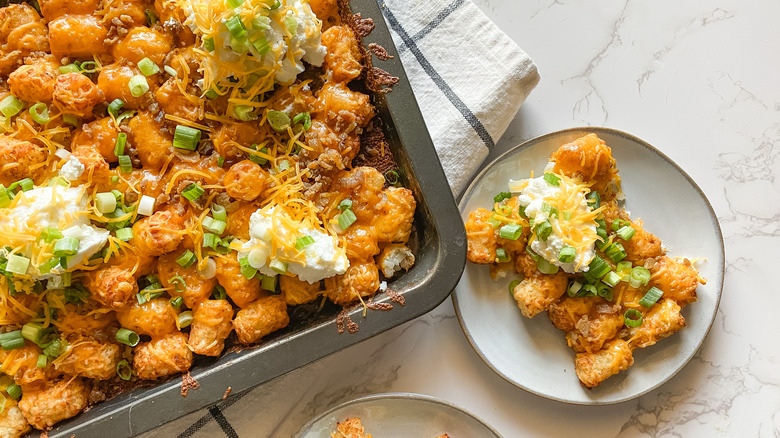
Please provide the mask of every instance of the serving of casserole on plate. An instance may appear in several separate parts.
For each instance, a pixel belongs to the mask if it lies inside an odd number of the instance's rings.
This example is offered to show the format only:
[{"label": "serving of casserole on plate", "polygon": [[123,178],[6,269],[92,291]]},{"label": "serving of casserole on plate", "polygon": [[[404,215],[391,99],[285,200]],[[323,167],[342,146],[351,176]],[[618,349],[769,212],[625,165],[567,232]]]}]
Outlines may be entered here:
[{"label": "serving of casserole on plate", "polygon": [[[0,424],[20,436],[32,427],[81,436],[133,435],[262,382],[426,312],[443,300],[456,282],[463,264],[464,234],[445,180],[399,62],[389,59],[380,71],[371,65],[371,52],[386,60],[395,51],[384,24],[352,15],[346,1],[226,0],[94,0],[77,2],[39,1],[39,10],[23,2],[0,9],[0,332],[3,409]],[[354,1],[352,7],[370,16],[381,16],[375,3]],[[365,50],[361,37],[376,43]]]}]

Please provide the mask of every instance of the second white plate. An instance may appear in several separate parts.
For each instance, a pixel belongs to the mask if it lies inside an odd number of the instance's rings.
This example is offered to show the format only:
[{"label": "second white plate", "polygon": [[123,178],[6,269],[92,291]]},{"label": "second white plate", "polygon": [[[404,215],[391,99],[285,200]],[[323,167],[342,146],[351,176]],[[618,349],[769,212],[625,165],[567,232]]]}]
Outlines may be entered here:
[{"label": "second white plate", "polygon": [[692,179],[670,159],[648,144],[623,132],[606,128],[576,128],[553,133],[530,140],[516,147],[486,166],[467,189],[460,203],[460,211],[465,222],[470,211],[480,207],[491,209],[495,194],[507,190],[507,180],[527,178],[532,173],[541,174],[552,152],[562,145],[591,132],[595,133],[610,146],[618,167],[627,201],[625,207],[632,217],[642,219],[646,229],[660,237],[669,249],[668,255],[706,259],[697,265],[701,276],[709,281],[697,289],[698,301],[685,307],[683,313],[687,323],[684,329],[653,346],[634,351],[635,364],[592,390],[581,385],[574,370],[574,353],[566,344],[564,333],[552,326],[545,313],[530,319],[523,317],[508,290],[508,285],[514,278],[492,281],[487,266],[468,263],[460,282],[453,293],[453,303],[461,325],[472,347],[491,368],[509,382],[543,397],[575,404],[609,404],[629,400],[656,388],[676,374],[692,357],[704,341],[716,314],[723,284],[724,254],[721,230],[710,203]]}]

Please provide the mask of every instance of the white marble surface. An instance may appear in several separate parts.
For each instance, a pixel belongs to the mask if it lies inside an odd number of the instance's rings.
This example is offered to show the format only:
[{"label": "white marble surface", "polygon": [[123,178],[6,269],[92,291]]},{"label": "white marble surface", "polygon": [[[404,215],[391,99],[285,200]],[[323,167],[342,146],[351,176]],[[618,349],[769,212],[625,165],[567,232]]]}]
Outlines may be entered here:
[{"label": "white marble surface", "polygon": [[[438,396],[478,414],[508,438],[532,436],[625,437],[780,437],[780,348],[771,311],[780,307],[780,297],[772,274],[780,263],[780,124],[780,25],[780,4],[777,0],[671,1],[474,0],[480,8],[533,57],[543,78],[499,142],[493,156],[527,139],[569,126],[598,125],[620,129],[646,140],[672,158],[698,182],[714,206],[725,236],[727,266],[722,303],[713,328],[699,353],[675,378],[643,397],[617,405],[588,407],[568,405],[540,398],[511,385],[492,372],[472,350],[459,327],[450,299],[427,315],[263,385],[264,399],[242,400],[225,412],[241,437],[288,437],[312,416],[336,404],[366,394],[394,391],[412,392]],[[155,431],[149,436],[173,436],[203,415],[196,413]],[[211,420],[197,436],[223,436],[217,424]],[[233,421],[253,416],[254,421]]]}]

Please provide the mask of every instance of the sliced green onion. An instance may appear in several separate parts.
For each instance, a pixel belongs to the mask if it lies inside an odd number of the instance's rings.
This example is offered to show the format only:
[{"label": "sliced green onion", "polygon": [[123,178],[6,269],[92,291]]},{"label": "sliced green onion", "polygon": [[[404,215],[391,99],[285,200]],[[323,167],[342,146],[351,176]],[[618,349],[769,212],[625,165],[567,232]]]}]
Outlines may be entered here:
[{"label": "sliced green onion", "polygon": [[630,225],[630,223],[631,222],[617,218],[612,221],[612,230],[615,231],[619,230],[621,228],[626,225]]},{"label": "sliced green onion", "polygon": [[537,256],[536,262],[537,268],[542,274],[546,274],[550,275],[555,274],[559,271],[559,267],[551,263],[545,259],[541,257]]},{"label": "sliced green onion", "polygon": [[224,158],[220,156],[218,159],[218,167],[222,168],[224,165]]},{"label": "sliced green onion", "polygon": [[599,193],[595,191],[590,191],[586,196],[587,203],[590,204],[591,208],[595,210],[596,209],[600,208],[600,197]]},{"label": "sliced green onion", "polygon": [[146,19],[146,23],[148,27],[153,27],[157,24],[159,20],[157,16],[154,11],[155,10],[150,9],[146,9],[145,11]]},{"label": "sliced green onion", "polygon": [[220,240],[218,235],[211,233],[204,233],[203,238],[203,242],[202,246],[205,247],[209,247],[213,249],[216,249],[217,245],[218,245]]},{"label": "sliced green onion", "polygon": [[611,269],[608,263],[600,257],[597,254],[592,261],[588,264],[589,270],[583,275],[590,281],[594,281],[599,279],[608,273]]},{"label": "sliced green onion", "polygon": [[48,107],[45,103],[39,102],[30,107],[28,111],[34,121],[39,124],[44,125],[50,121]]},{"label": "sliced green onion", "polygon": [[62,186],[67,187],[69,183],[67,179],[66,178],[59,176],[55,176],[57,177],[53,177],[47,184],[47,188],[48,187]]},{"label": "sliced green onion", "polygon": [[226,2],[228,6],[229,7],[233,9],[234,9],[242,5],[244,1],[245,0],[227,0]]},{"label": "sliced green onion", "polygon": [[124,155],[125,153],[125,149],[127,138],[127,134],[122,132],[117,135],[117,138],[114,149],[114,154],[117,156]]},{"label": "sliced green onion", "polygon": [[40,265],[38,268],[40,274],[45,274],[50,273],[52,269],[59,265],[59,258],[53,257],[48,260]]},{"label": "sliced green onion", "polygon": [[195,150],[200,140],[202,134],[200,130],[183,125],[177,125],[175,131],[173,143],[174,148],[183,149],[193,151]]},{"label": "sliced green onion", "polygon": [[353,205],[353,201],[350,199],[343,199],[338,205],[338,209],[342,211],[349,209],[351,209]]},{"label": "sliced green onion", "polygon": [[80,284],[75,284],[75,285],[64,288],[64,297],[66,302],[76,305],[86,304],[90,295],[90,293],[85,287]]},{"label": "sliced green onion", "polygon": [[0,184],[0,208],[5,208],[9,206],[11,202],[11,196],[6,189],[4,185]]},{"label": "sliced green onion", "polygon": [[562,216],[563,220],[568,221],[569,221],[572,219],[573,213],[572,211],[564,211],[562,214]]},{"label": "sliced green onion", "polygon": [[511,198],[511,193],[509,192],[500,192],[500,193],[496,195],[493,199],[495,203],[497,203],[503,201],[503,200]]},{"label": "sliced green onion", "polygon": [[176,70],[172,67],[168,65],[164,65],[163,69],[166,73],[170,75],[170,76],[177,77],[178,74]]},{"label": "sliced green onion", "polygon": [[141,74],[137,74],[132,77],[129,81],[128,85],[132,96],[137,97],[142,96],[151,89],[145,76]]},{"label": "sliced green onion", "polygon": [[513,280],[513,281],[509,283],[509,290],[510,294],[513,294],[514,290],[521,282],[520,280]]},{"label": "sliced green onion", "polygon": [[222,205],[216,204],[212,204],[211,207],[212,215],[214,219],[220,221],[227,222],[227,216],[226,209]]},{"label": "sliced green onion", "polygon": [[70,114],[63,114],[62,117],[64,122],[71,125],[71,126],[78,127],[80,126],[80,120],[77,116]]},{"label": "sliced green onion", "polygon": [[630,273],[632,268],[632,263],[629,261],[621,261],[617,263],[615,270],[618,274],[622,276],[631,274]]},{"label": "sliced green onion", "polygon": [[528,218],[525,212],[525,210],[527,206],[519,205],[518,209],[518,213],[521,217],[526,219]]},{"label": "sliced green onion", "polygon": [[495,218],[495,215],[492,215],[487,221],[494,229],[498,228],[502,226],[502,222]]},{"label": "sliced green onion", "polygon": [[656,287],[651,287],[639,302],[641,306],[648,308],[655,304],[663,295],[663,291]]},{"label": "sliced green onion", "polygon": [[265,290],[272,291],[272,292],[276,290],[277,281],[278,277],[276,276],[269,276],[263,275],[261,281],[261,288]]},{"label": "sliced green onion", "polygon": [[63,236],[61,232],[58,228],[49,226],[50,227],[46,227],[42,230],[39,238],[43,240],[46,243],[50,243],[54,241],[62,238]]},{"label": "sliced green onion", "polygon": [[56,338],[49,343],[43,350],[43,353],[47,356],[51,358],[56,358],[62,355],[66,351],[68,343],[64,339],[60,338]]},{"label": "sliced green onion", "polygon": [[160,72],[160,69],[156,63],[147,57],[146,57],[139,61],[137,65],[139,69],[144,76],[151,76]]},{"label": "sliced green onion", "polygon": [[37,369],[38,368],[44,368],[47,366],[48,362],[48,357],[44,354],[39,354],[36,364]]},{"label": "sliced green onion", "polygon": [[607,247],[604,251],[607,256],[614,262],[616,263],[624,259],[627,255],[623,246],[620,243],[614,242]]},{"label": "sliced green onion", "polygon": [[279,274],[283,275],[287,273],[288,266],[287,262],[284,262],[278,259],[273,259],[269,264],[269,268],[270,268]]},{"label": "sliced green onion", "polygon": [[138,214],[146,216],[150,216],[153,214],[156,200],[152,197],[146,195],[142,195],[137,207]]},{"label": "sliced green onion", "polygon": [[544,174],[543,178],[549,185],[554,186],[559,186],[561,179],[561,178],[553,173],[548,172]]},{"label": "sliced green onion", "polygon": [[96,73],[98,71],[98,67],[96,62],[94,61],[86,61],[82,63],[81,63],[79,67],[82,73],[89,75],[88,74]]},{"label": "sliced green onion", "polygon": [[25,275],[30,263],[30,259],[26,257],[21,256],[14,254],[12,254],[7,257],[7,262],[6,271],[19,275]]},{"label": "sliced green onion", "polygon": [[30,322],[23,325],[21,330],[21,334],[23,338],[37,344],[41,341],[46,334],[51,331],[49,328],[44,328],[41,323]]},{"label": "sliced green onion", "polygon": [[314,243],[314,239],[311,236],[307,235],[306,236],[302,236],[298,238],[297,238],[295,246],[295,248],[299,251],[303,250],[306,247]]},{"label": "sliced green onion", "polygon": [[394,170],[388,170],[384,175],[386,181],[391,185],[396,186],[400,184],[400,176],[398,172]]},{"label": "sliced green onion", "polygon": [[624,322],[626,326],[634,328],[640,326],[643,321],[643,314],[636,309],[628,309],[624,314]]},{"label": "sliced green onion", "polygon": [[557,215],[558,214],[558,210],[550,205],[544,202],[543,202],[541,206],[541,211],[551,218]]},{"label": "sliced green onion", "polygon": [[[309,112],[301,112],[296,115],[291,121],[295,124],[302,124],[304,131],[308,131],[311,127],[311,117]],[[395,184],[395,182],[390,182],[391,184]],[[394,170],[390,172],[395,172]],[[397,171],[396,174],[397,177]]]},{"label": "sliced green onion", "polygon": [[129,364],[127,360],[123,359],[117,363],[116,370],[117,375],[123,380],[127,381],[132,378],[132,368]]},{"label": "sliced green onion", "polygon": [[[249,160],[258,164],[263,165],[267,163],[268,161],[267,159],[259,155],[250,153],[249,156]],[[267,154],[269,150],[265,147],[262,148],[257,151],[263,153]],[[257,150],[257,145],[252,145],[251,149]]]},{"label": "sliced green onion", "polygon": [[240,40],[245,38],[247,34],[246,28],[241,20],[240,16],[235,15],[225,21],[225,25],[233,38]]},{"label": "sliced green onion", "polygon": [[268,111],[267,119],[271,128],[278,132],[282,132],[287,130],[291,122],[290,118],[287,113],[280,111]]},{"label": "sliced green onion", "polygon": [[621,275],[614,271],[609,271],[607,275],[602,278],[602,281],[611,287],[614,287],[621,281],[622,277]]},{"label": "sliced green onion", "polygon": [[523,230],[522,225],[518,224],[509,224],[502,226],[499,230],[499,236],[504,239],[513,240],[518,240],[521,235]]},{"label": "sliced green onion", "polygon": [[22,390],[20,386],[14,383],[5,388],[7,393],[8,393],[9,397],[13,399],[18,401],[21,398],[22,394]]},{"label": "sliced green onion", "polygon": [[213,218],[206,216],[202,223],[203,228],[220,236],[225,231],[227,224],[225,221],[219,220],[214,220]]},{"label": "sliced green onion", "polygon": [[30,178],[25,178],[23,179],[18,181],[11,185],[12,187],[15,183],[24,192],[32,190],[34,187],[34,183],[32,179]]},{"label": "sliced green onion", "polygon": [[510,255],[508,254],[504,248],[497,248],[496,251],[496,262],[497,262],[501,263],[510,261],[511,259]]},{"label": "sliced green onion", "polygon": [[576,249],[571,246],[564,246],[559,252],[558,256],[558,260],[563,263],[569,263],[574,261],[576,257]]},{"label": "sliced green onion", "polygon": [[72,256],[76,254],[80,246],[80,242],[78,238],[72,237],[64,237],[55,243],[53,254],[55,257],[59,257]]},{"label": "sliced green onion", "polygon": [[131,110],[130,110],[122,112],[117,118],[116,116],[116,121],[117,125],[119,125],[126,119],[132,118],[135,115],[135,111]]},{"label": "sliced green onion", "polygon": [[183,297],[179,296],[178,297],[172,298],[170,301],[171,305],[175,308],[179,308],[183,303]]},{"label": "sliced green onion", "polygon": [[583,286],[584,285],[580,282],[575,280],[573,280],[569,282],[567,289],[567,293],[569,297],[574,297],[579,293]]},{"label": "sliced green onion", "polygon": [[135,332],[131,330],[123,328],[117,329],[116,336],[115,335],[117,341],[123,344],[131,347],[135,347],[139,343],[140,339],[139,335]]},{"label": "sliced green onion", "polygon": [[629,281],[631,287],[638,288],[647,285],[650,279],[651,275],[650,271],[648,269],[641,266],[637,266],[632,269],[630,274]]},{"label": "sliced green onion", "polygon": [[597,289],[595,285],[591,284],[584,284],[581,289],[577,292],[576,296],[579,297],[596,296],[597,294]]},{"label": "sliced green onion", "polygon": [[192,311],[184,311],[179,314],[177,318],[178,320],[178,325],[180,328],[184,328],[188,327],[192,324],[193,320],[193,315]]},{"label": "sliced green onion", "polygon": [[61,74],[73,73],[77,73],[81,71],[80,67],[74,63],[70,63],[70,64],[59,66],[58,69]]},{"label": "sliced green onion", "polygon": [[132,228],[127,227],[125,228],[121,228],[117,230],[116,231],[116,238],[120,240],[126,242],[132,239],[133,237],[133,233]]},{"label": "sliced green onion", "polygon": [[252,20],[252,25],[253,29],[257,30],[261,30],[263,31],[271,29],[271,21],[270,17],[262,16],[258,16]]},{"label": "sliced green onion", "polygon": [[133,168],[132,165],[132,161],[129,155],[118,155],[118,161],[121,174],[122,173],[131,173]]},{"label": "sliced green onion", "polygon": [[218,284],[214,287],[212,294],[213,299],[218,300],[222,299],[226,299],[227,297],[226,291],[224,287]]},{"label": "sliced green onion", "polygon": [[616,234],[621,238],[626,241],[631,239],[635,234],[636,230],[631,226],[630,225],[626,225],[617,230]]},{"label": "sliced green onion", "polygon": [[233,111],[237,119],[243,121],[247,121],[256,120],[257,116],[254,112],[254,107],[247,105],[237,105],[233,107]]},{"label": "sliced green onion", "polygon": [[284,20],[285,25],[287,29],[291,35],[295,35],[297,32],[298,25],[298,21],[292,16],[288,15]]},{"label": "sliced green onion", "polygon": [[270,7],[271,10],[274,10],[280,7],[281,5],[281,1],[279,0],[274,0],[274,2]]},{"label": "sliced green onion", "polygon": [[596,285],[597,295],[607,300],[607,301],[611,301],[614,297],[614,291],[611,287],[606,284],[602,282],[598,282]]},{"label": "sliced green onion", "polygon": [[345,209],[338,217],[338,223],[341,230],[345,230],[351,226],[357,219],[355,215],[351,209]]},{"label": "sliced green onion", "polygon": [[243,276],[248,279],[254,278],[257,273],[257,269],[251,266],[248,261],[248,257],[243,257],[239,259],[240,271]]},{"label": "sliced green onion", "polygon": [[271,49],[270,45],[266,38],[261,36],[252,42],[253,48],[257,51],[258,55],[263,56],[267,54]]},{"label": "sliced green onion", "polygon": [[205,50],[209,52],[213,52],[215,49],[215,45],[214,41],[212,37],[208,37],[203,39],[203,45]]},{"label": "sliced green onion", "polygon": [[173,284],[175,288],[176,291],[181,293],[185,291],[187,286],[185,281],[184,278],[179,275],[176,275],[169,280],[169,283]]},{"label": "sliced green onion", "polygon": [[[107,110],[109,115],[113,116],[112,117],[116,118],[119,113],[120,110],[124,107],[125,103],[120,99],[114,99],[109,105]],[[121,154],[117,154],[115,155],[119,155]]]},{"label": "sliced green onion", "polygon": [[116,210],[117,204],[117,200],[115,196],[110,192],[103,192],[95,195],[95,201],[96,207],[100,213],[106,214],[107,213],[111,213]]},{"label": "sliced green onion", "polygon": [[182,196],[191,201],[194,201],[201,197],[205,192],[205,191],[200,185],[196,183],[192,183],[183,190],[181,194]]},{"label": "sliced green onion", "polygon": [[2,349],[7,351],[24,347],[25,343],[22,334],[21,330],[16,330],[9,332],[0,334],[0,346]]},{"label": "sliced green onion", "polygon": [[534,231],[537,237],[542,241],[546,241],[550,235],[552,231],[552,227],[549,222],[546,220],[538,224],[535,224]]},{"label": "sliced green onion", "polygon": [[14,116],[18,114],[25,106],[24,102],[18,99],[11,94],[0,101],[0,111],[4,116],[9,118]]}]

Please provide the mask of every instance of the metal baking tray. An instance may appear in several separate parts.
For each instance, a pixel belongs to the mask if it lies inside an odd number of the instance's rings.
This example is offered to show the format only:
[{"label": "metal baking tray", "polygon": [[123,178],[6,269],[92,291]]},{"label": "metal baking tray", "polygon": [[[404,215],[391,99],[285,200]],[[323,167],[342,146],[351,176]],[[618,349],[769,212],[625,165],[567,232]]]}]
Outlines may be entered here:
[{"label": "metal baking tray", "polygon": [[[391,311],[370,311],[363,319],[359,305],[349,315],[360,324],[357,333],[338,333],[336,320],[340,309],[328,305],[320,312],[293,312],[289,326],[266,337],[259,346],[229,353],[217,359],[199,358],[191,369],[191,375],[200,385],[199,389],[190,391],[186,398],[180,395],[182,380],[178,377],[153,387],[138,388],[98,404],[68,421],[64,421],[48,433],[48,437],[106,437],[119,438],[135,436],[182,416],[221,401],[228,387],[235,394],[260,384],[429,312],[447,298],[456,285],[465,266],[466,238],[460,215],[394,44],[376,0],[351,0],[352,11],[375,21],[375,30],[362,41],[366,46],[372,42],[384,47],[393,58],[386,61],[376,61],[376,65],[400,80],[391,93],[371,97],[384,126],[385,136],[403,174],[405,185],[413,191],[418,202],[415,219],[416,263],[410,271],[387,286],[405,297],[405,306],[395,305]],[[373,299],[377,302],[390,302],[389,296],[381,292]],[[0,0],[0,8],[9,2]]]}]

